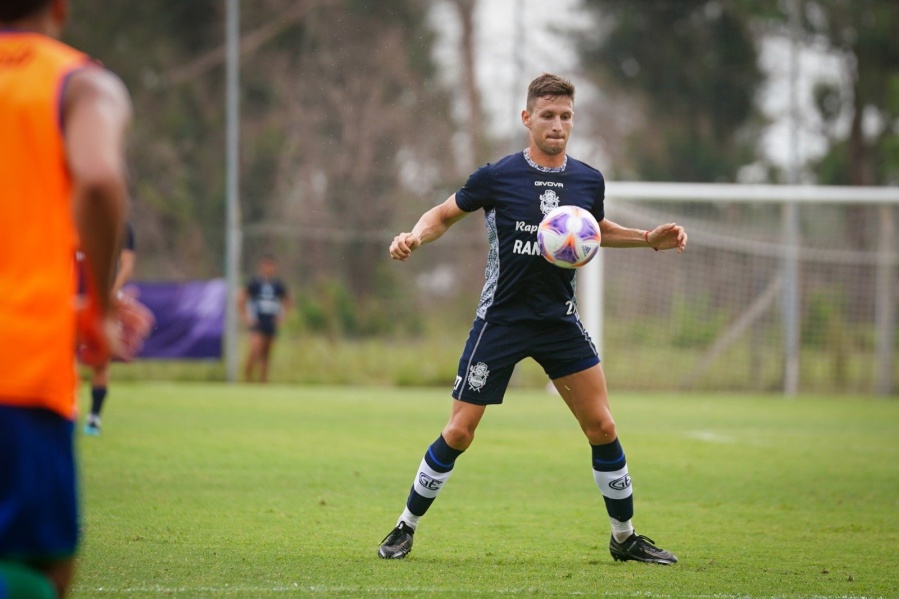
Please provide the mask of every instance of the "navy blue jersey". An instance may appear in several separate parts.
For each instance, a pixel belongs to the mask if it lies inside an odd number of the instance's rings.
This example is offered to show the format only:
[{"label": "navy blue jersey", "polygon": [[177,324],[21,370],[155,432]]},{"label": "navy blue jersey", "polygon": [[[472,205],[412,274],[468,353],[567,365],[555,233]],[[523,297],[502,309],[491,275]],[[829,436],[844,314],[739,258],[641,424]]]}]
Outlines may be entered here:
[{"label": "navy blue jersey", "polygon": [[[76,290],[78,295],[84,295],[86,292],[85,286],[84,261],[84,253],[77,249],[75,256],[75,263],[77,275],[77,286]],[[129,222],[126,222],[122,243],[121,250],[128,250],[134,252],[136,247],[133,228]],[[118,271],[118,266],[119,262],[117,259],[116,270]]]},{"label": "navy blue jersey", "polygon": [[253,317],[258,320],[275,320],[281,313],[283,301],[287,294],[287,286],[279,279],[265,279],[256,275],[246,286],[248,301],[248,309]]},{"label": "navy blue jersey", "polygon": [[135,238],[133,228],[130,223],[126,223],[125,234],[122,243],[122,250],[126,250],[135,251],[136,247],[135,242]]},{"label": "navy blue jersey", "polygon": [[553,266],[540,255],[537,244],[537,229],[544,215],[560,205],[574,205],[590,211],[599,222],[603,220],[605,183],[601,173],[588,165],[566,156],[565,164],[558,168],[541,167],[532,162],[524,150],[478,169],[455,195],[457,205],[465,212],[484,209],[489,247],[485,282],[476,315],[489,322],[504,324],[526,321],[564,319],[576,321],[575,270]]}]

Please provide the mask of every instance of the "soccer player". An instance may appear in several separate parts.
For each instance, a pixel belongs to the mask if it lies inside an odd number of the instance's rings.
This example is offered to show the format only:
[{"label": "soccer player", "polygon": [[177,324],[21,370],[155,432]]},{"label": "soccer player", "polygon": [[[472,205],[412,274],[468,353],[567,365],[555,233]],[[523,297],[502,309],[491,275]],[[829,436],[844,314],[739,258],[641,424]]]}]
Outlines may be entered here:
[{"label": "soccer player", "polygon": [[[83,358],[92,364],[107,359],[110,353],[126,358],[132,356],[151,325],[146,312],[112,299],[110,286],[127,204],[123,150],[125,130],[131,116],[130,97],[121,81],[80,52],[57,41],[67,16],[68,0],[3,0],[0,4],[0,457],[0,598],[39,598],[63,596],[70,582],[79,533],[79,526],[73,442],[77,384],[75,365],[76,332],[80,339]],[[76,247],[85,254],[88,289],[87,305],[76,314]]]},{"label": "soccer player", "polygon": [[604,247],[684,251],[688,239],[683,227],[670,222],[648,231],[626,228],[604,218],[604,179],[599,171],[567,155],[566,146],[573,127],[575,86],[563,79],[546,73],[531,82],[521,120],[529,132],[528,148],[477,170],[457,193],[423,214],[410,232],[399,233],[388,249],[393,260],[407,260],[421,245],[437,240],[455,223],[473,211],[483,210],[489,245],[485,282],[472,328],[460,360],[452,394],[454,400],[450,417],[440,436],[428,447],[413,480],[404,511],[378,549],[380,558],[402,559],[411,551],[416,527],[452,473],[457,458],[470,446],[487,405],[501,404],[515,364],[530,355],[543,368],[580,425],[589,442],[594,480],[602,494],[611,525],[610,553],[614,559],[673,565],[678,558],[634,531],[632,486],[625,457],[610,410],[605,377],[595,348],[578,316],[574,290],[574,270],[555,267],[541,257],[536,249],[536,229],[544,215],[559,205],[575,205],[591,211],[599,223]]},{"label": "soccer player", "polygon": [[[91,408],[85,424],[85,434],[92,436],[97,436],[101,434],[101,414],[108,392],[110,360],[92,367],[91,392]],[[119,296],[124,286],[130,279],[133,273],[136,260],[134,231],[131,225],[127,222],[121,249],[119,256],[117,270],[112,289],[113,296]]]},{"label": "soccer player", "polygon": [[293,304],[286,285],[278,276],[278,264],[274,256],[268,254],[261,257],[258,264],[257,273],[240,292],[237,298],[239,313],[244,324],[250,331],[250,346],[244,369],[246,381],[252,381],[257,367],[259,372],[259,382],[267,383],[270,354],[278,329]]}]

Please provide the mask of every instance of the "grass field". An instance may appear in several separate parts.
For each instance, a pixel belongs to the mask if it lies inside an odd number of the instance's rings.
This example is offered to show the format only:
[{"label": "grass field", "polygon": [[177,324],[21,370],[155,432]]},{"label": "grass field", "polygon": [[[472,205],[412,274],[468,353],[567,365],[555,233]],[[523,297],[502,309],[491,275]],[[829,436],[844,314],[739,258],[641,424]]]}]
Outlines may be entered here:
[{"label": "grass field", "polygon": [[244,386],[128,382],[113,384],[100,438],[79,438],[86,532],[73,597],[266,597],[287,595],[444,597],[549,596],[740,598],[899,597],[899,402],[856,398],[614,394],[613,408],[634,479],[638,529],[678,555],[681,563],[668,567],[613,562],[608,552],[608,526],[602,502],[591,476],[589,448],[560,399],[538,391],[513,391],[503,407],[489,409],[472,449],[458,460],[456,471],[416,534],[414,551],[406,561],[377,560],[377,545],[395,522],[424,449],[436,437],[449,411],[447,390],[334,387]]}]

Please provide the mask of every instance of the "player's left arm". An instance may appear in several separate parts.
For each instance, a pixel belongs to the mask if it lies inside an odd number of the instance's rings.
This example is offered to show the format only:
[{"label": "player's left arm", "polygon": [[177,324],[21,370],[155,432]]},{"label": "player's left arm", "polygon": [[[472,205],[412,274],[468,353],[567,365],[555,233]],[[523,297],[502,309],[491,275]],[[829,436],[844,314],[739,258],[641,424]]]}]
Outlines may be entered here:
[{"label": "player's left arm", "polygon": [[688,237],[684,227],[673,223],[667,223],[650,230],[634,229],[624,227],[607,219],[599,221],[603,247],[625,248],[646,247],[651,247],[656,250],[664,250],[675,249],[682,254],[686,247]]},{"label": "player's left arm", "polygon": [[281,298],[281,310],[278,316],[278,325],[283,324],[283,323],[288,315],[292,310],[293,306],[293,299],[288,289],[285,286],[283,295]]}]

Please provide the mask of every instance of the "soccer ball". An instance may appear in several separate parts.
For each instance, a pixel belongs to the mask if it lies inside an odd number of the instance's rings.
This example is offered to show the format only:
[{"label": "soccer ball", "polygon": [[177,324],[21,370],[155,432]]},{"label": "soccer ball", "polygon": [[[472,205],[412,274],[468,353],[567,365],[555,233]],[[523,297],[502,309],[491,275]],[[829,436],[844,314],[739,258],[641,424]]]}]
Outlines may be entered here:
[{"label": "soccer ball", "polygon": [[596,254],[600,248],[601,238],[599,226],[593,215],[587,210],[574,206],[559,206],[548,213],[540,223],[537,233],[537,244],[542,256],[553,265],[565,268],[578,268],[589,262]]}]

